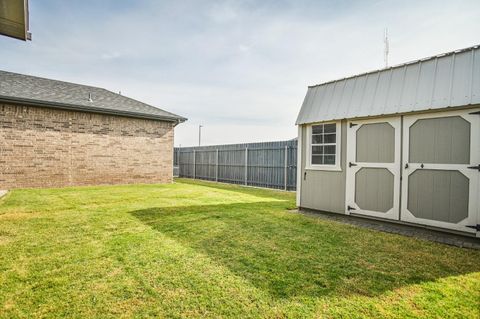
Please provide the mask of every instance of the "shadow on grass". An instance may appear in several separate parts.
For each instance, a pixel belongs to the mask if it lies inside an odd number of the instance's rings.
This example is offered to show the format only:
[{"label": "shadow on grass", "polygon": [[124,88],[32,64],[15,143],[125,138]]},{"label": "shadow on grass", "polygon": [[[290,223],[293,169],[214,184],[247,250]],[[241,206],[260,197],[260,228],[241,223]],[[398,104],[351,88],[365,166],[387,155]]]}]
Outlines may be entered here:
[{"label": "shadow on grass", "polygon": [[256,287],[266,291],[274,298],[314,297],[331,296],[345,297],[352,294],[374,296],[402,286],[429,281],[444,277],[480,271],[479,252],[455,248],[391,234],[386,234],[327,221],[321,221],[295,214],[285,212],[287,204],[283,202],[257,202],[253,203],[190,206],[163,208],[152,208],[130,212],[136,218],[160,232],[201,253],[206,254],[215,262],[227,267],[235,275],[243,277]]}]

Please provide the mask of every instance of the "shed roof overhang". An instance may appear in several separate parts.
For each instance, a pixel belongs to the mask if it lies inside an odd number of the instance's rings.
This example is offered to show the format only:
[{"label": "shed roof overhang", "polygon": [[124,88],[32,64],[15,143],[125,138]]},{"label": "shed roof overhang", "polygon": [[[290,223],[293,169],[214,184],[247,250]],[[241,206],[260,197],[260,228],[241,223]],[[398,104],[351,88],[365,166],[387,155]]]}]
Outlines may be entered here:
[{"label": "shed roof overhang", "polygon": [[300,111],[296,121],[296,125],[318,122],[344,119],[382,116],[457,107],[462,107],[480,104],[480,45],[471,47],[403,64],[309,87]]}]

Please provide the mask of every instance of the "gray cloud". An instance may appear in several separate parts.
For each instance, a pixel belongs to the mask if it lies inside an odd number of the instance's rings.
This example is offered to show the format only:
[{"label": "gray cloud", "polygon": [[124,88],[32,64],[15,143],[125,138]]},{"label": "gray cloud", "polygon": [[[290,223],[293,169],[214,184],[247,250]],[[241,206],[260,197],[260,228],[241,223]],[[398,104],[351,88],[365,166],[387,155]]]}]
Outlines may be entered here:
[{"label": "gray cloud", "polygon": [[399,63],[476,44],[480,30],[480,3],[476,1],[445,2],[441,1],[323,1],[94,1],[70,2],[56,1],[31,1],[31,26],[34,41],[26,43],[0,37],[0,64],[2,69],[101,86],[180,114],[191,120],[176,129],[176,144],[188,145],[197,143],[197,124],[205,125],[204,141],[209,144],[264,140],[290,139],[296,135],[294,121],[306,91],[306,86],[382,67],[383,27],[388,26],[391,37],[391,62]]}]

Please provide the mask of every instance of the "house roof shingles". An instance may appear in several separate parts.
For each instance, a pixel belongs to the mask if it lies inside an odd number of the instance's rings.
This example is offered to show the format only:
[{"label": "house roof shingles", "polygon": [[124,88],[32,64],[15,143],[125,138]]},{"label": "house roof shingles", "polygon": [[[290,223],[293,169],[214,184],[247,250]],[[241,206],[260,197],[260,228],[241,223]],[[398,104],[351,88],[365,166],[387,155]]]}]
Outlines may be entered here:
[{"label": "house roof shingles", "polygon": [[9,72],[0,70],[0,102],[10,102],[80,111],[123,116],[177,122],[183,122],[187,119],[177,115],[102,88],[55,80]]}]

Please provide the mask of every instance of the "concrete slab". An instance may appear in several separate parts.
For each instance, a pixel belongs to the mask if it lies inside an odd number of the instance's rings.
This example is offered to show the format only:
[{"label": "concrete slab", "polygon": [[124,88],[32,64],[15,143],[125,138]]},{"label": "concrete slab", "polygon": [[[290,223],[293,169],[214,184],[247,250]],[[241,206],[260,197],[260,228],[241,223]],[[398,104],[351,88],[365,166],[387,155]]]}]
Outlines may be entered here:
[{"label": "concrete slab", "polygon": [[8,190],[0,190],[0,198],[1,198],[7,194],[8,192]]},{"label": "concrete slab", "polygon": [[352,216],[303,209],[301,210],[292,210],[292,211],[313,217],[331,220],[338,222],[371,229],[379,231],[398,234],[436,242],[454,246],[480,250],[480,238],[471,237],[444,232],[418,227],[407,225],[391,223],[387,221],[376,220]]}]

